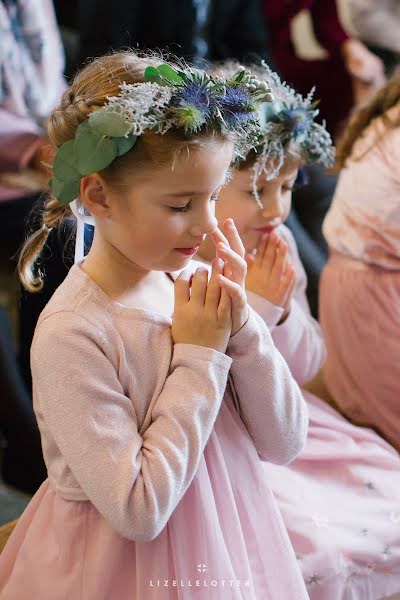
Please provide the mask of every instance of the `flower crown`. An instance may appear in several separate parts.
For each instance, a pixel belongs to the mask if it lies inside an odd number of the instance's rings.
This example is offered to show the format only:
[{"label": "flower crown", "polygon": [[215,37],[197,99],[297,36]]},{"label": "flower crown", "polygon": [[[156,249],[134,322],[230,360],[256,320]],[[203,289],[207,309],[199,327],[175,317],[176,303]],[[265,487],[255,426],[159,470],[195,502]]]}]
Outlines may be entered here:
[{"label": "flower crown", "polygon": [[259,103],[273,101],[271,90],[266,81],[260,82],[245,67],[240,67],[230,78],[214,77],[199,69],[193,68],[178,71],[166,63],[157,67],[148,66],[144,73],[144,83],[131,84],[121,83],[119,95],[107,98],[107,104],[96,110],[78,127],[74,139],[69,140],[59,147],[54,160],[51,184],[52,193],[61,203],[69,203],[79,196],[80,178],[108,167],[116,158],[128,152],[135,144],[138,137],[148,129],[164,135],[170,128],[181,128],[188,134],[194,133],[206,126],[221,132],[231,132],[235,139],[235,157],[243,158],[259,143],[260,127],[258,116]]},{"label": "flower crown", "polygon": [[305,98],[284,82],[263,61],[261,66],[251,69],[263,80],[268,79],[271,84],[274,100],[271,104],[262,104],[260,108],[260,118],[262,131],[256,151],[257,155],[254,167],[254,183],[263,174],[269,179],[276,177],[279,173],[287,156],[291,154],[298,154],[305,164],[317,163],[328,167],[333,165],[335,156],[331,137],[325,127],[325,123],[321,124],[314,121],[320,111],[317,109],[318,101],[313,101],[314,87]]}]

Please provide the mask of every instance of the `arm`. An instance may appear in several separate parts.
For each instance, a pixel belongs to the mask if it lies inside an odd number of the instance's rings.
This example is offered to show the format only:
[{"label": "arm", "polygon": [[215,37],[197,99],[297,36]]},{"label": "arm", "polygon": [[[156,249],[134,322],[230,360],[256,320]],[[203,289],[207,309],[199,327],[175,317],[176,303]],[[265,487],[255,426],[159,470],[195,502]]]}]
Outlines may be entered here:
[{"label": "arm", "polygon": [[296,274],[296,285],[291,302],[290,313],[284,322],[278,325],[279,320],[283,311],[265,299],[248,291],[249,304],[259,313],[270,329],[273,341],[285,359],[295,380],[301,385],[313,378],[319,370],[325,360],[326,354],[325,346],[320,327],[317,321],[311,316],[305,292],[307,284],[307,278],[299,257],[294,239],[287,227],[280,227],[280,234],[288,245],[290,258],[295,268]]},{"label": "arm", "polygon": [[[35,405],[77,481],[89,499],[115,530],[126,538],[137,541],[150,541],[160,533],[194,477],[205,446],[215,422],[225,389],[231,360],[227,356],[209,348],[184,344],[175,344],[169,374],[153,407],[151,425],[139,434],[135,408],[135,399],[126,395],[118,377],[119,357],[109,337],[81,316],[73,313],[57,313],[40,322],[34,338],[32,353]],[[140,367],[139,362],[131,368]]]},{"label": "arm", "polygon": [[228,347],[228,353],[233,359],[231,372],[240,401],[241,417],[261,458],[277,464],[285,464],[291,461],[303,448],[307,436],[308,416],[307,408],[300,389],[293,378],[285,361],[274,345],[269,331],[259,316],[251,308],[248,321],[230,341]]}]

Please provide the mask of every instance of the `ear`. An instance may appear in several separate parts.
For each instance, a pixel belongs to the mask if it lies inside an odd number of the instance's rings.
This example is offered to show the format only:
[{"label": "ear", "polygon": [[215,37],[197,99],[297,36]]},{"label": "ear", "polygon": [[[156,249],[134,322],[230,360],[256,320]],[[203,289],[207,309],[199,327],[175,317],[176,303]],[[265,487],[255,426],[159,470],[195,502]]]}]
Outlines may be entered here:
[{"label": "ear", "polygon": [[80,200],[89,212],[96,217],[107,219],[111,218],[111,205],[109,201],[109,194],[105,182],[98,173],[96,173],[83,177],[80,184]]}]

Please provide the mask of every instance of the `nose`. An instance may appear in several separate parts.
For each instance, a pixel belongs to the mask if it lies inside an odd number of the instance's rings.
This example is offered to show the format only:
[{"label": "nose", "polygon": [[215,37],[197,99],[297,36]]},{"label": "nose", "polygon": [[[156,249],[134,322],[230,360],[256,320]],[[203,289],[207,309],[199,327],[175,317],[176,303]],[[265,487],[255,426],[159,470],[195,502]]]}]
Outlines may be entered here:
[{"label": "nose", "polygon": [[194,216],[194,219],[191,228],[191,233],[194,237],[198,236],[207,235],[216,229],[218,222],[215,216],[215,210],[214,203],[207,202],[206,206],[199,208],[199,209]]},{"label": "nose", "polygon": [[263,218],[267,219],[270,221],[277,219],[281,217],[283,213],[283,204],[278,194],[274,194],[269,196],[263,204],[262,213]]}]

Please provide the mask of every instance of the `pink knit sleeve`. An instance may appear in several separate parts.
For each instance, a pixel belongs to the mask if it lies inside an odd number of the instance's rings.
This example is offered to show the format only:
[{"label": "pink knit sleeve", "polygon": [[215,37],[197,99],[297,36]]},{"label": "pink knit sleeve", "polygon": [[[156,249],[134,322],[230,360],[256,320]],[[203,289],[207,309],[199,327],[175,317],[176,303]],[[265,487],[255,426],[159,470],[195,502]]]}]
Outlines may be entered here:
[{"label": "pink knit sleeve", "polygon": [[[296,274],[296,284],[291,303],[290,312],[285,321],[281,324],[270,327],[271,333],[274,343],[285,359],[293,376],[300,385],[312,379],[318,372],[326,358],[326,351],[321,329],[318,322],[311,316],[306,295],[307,278],[298,253],[295,241],[288,227],[279,227],[279,233],[288,245],[290,257],[295,268]],[[249,302],[258,313],[262,316],[271,312],[273,305],[263,298],[257,296],[257,302],[253,302],[253,295],[249,295]]]},{"label": "pink knit sleeve", "polygon": [[[103,333],[83,317],[74,313],[60,312],[52,315],[42,321],[36,331],[32,348],[32,365],[35,405],[60,451],[85,494],[112,527],[124,537],[137,541],[150,541],[160,533],[194,477],[202,454],[215,422],[225,390],[231,359],[227,356],[209,348],[179,344],[175,345],[170,370],[152,411],[152,423],[140,436],[135,409],[136,398],[127,397],[118,376],[118,362]],[[141,364],[136,364],[131,369],[141,369]],[[136,392],[140,400],[141,389]]]},{"label": "pink knit sleeve", "polygon": [[251,309],[248,321],[236,335],[231,338],[228,347],[228,353],[233,359],[231,372],[240,403],[240,415],[261,458],[277,464],[285,464],[294,459],[304,446],[306,440],[308,425],[308,410],[302,394],[285,361],[273,342],[267,328],[262,319]]}]

